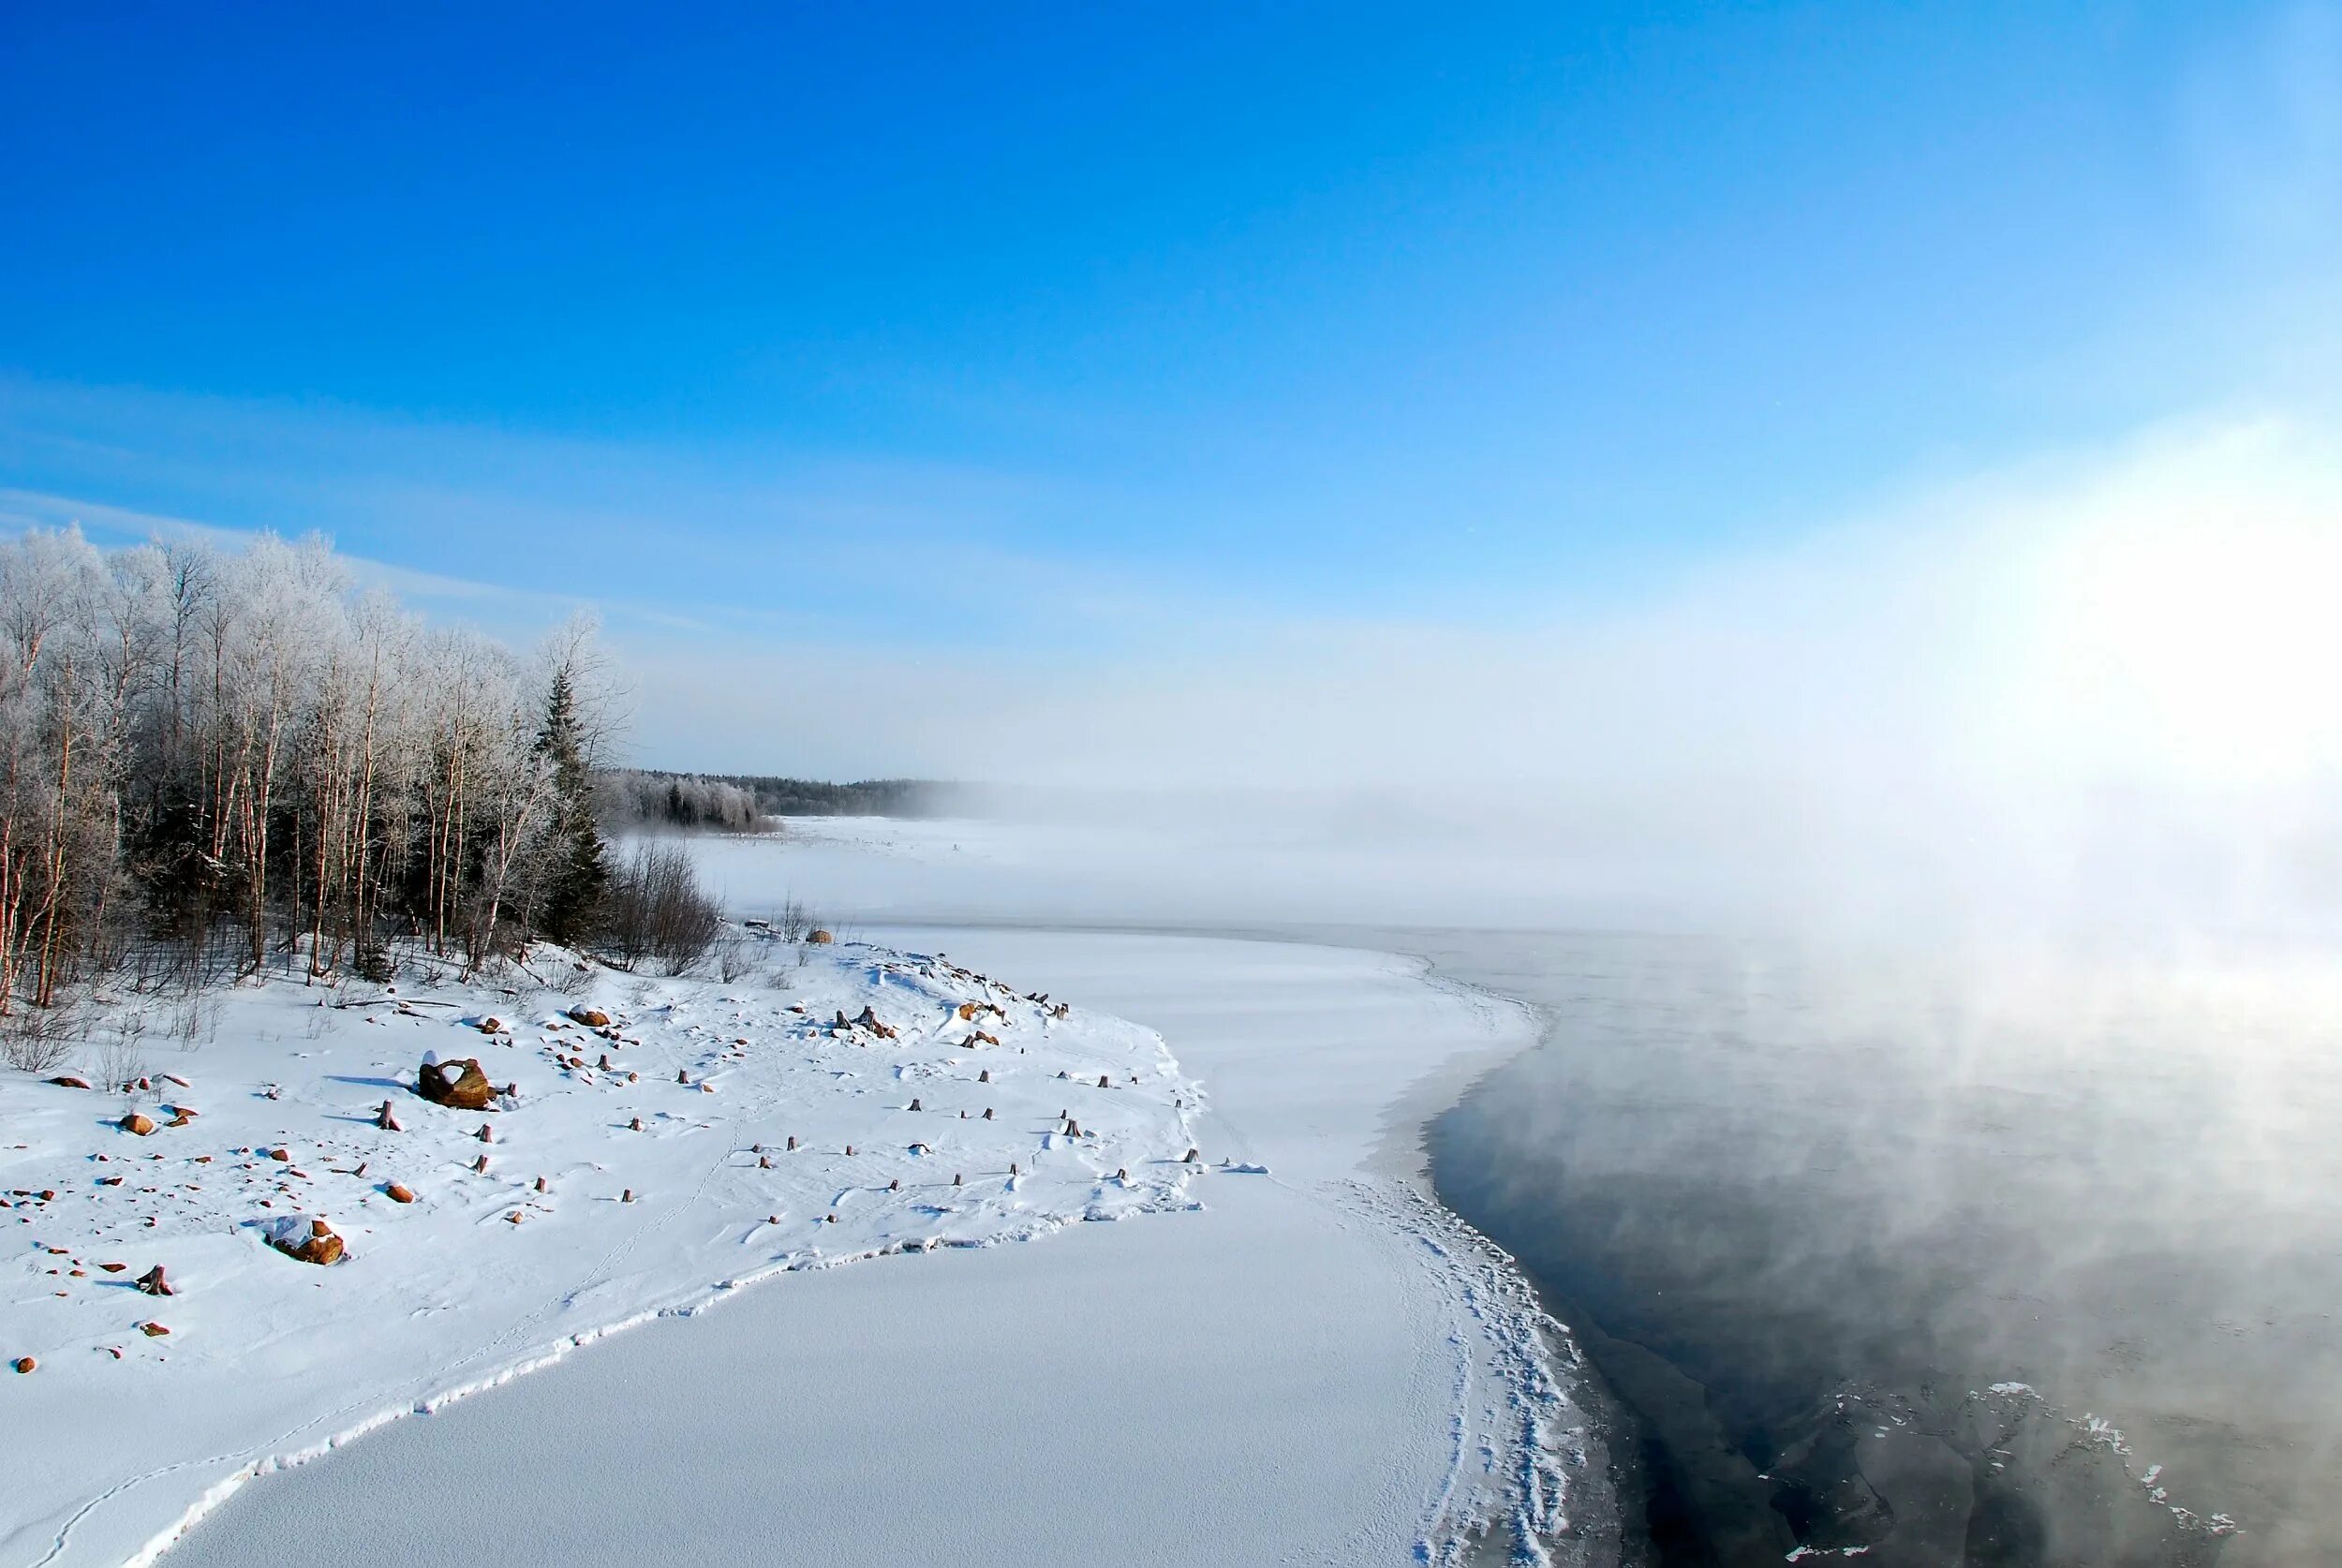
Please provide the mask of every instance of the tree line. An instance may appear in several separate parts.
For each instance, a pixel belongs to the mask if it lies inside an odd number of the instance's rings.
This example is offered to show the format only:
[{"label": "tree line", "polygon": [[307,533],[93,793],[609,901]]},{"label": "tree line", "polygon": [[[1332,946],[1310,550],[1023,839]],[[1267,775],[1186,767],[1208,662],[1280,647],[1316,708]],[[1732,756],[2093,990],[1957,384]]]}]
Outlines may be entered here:
[{"label": "tree line", "polygon": [[646,827],[744,833],[770,831],[773,818],[791,816],[859,816],[918,817],[942,814],[949,809],[951,787],[926,780],[874,779],[842,784],[767,776],[692,774],[652,770],[612,769],[603,776],[600,797],[603,824],[614,833]]},{"label": "tree line", "polygon": [[634,951],[660,951],[640,930],[613,934],[612,923],[672,918],[678,895],[692,906],[685,925],[712,928],[713,910],[673,864],[615,861],[600,829],[597,776],[614,743],[614,712],[589,621],[574,621],[526,655],[469,629],[426,627],[384,591],[361,591],[326,542],[261,537],[241,550],[181,540],[102,552],[71,529],[33,531],[0,544],[0,1012],[54,1006],[67,987],[129,965],[251,972],[272,963],[386,976],[393,943],[408,942],[471,968],[536,938],[588,947],[620,934]]}]

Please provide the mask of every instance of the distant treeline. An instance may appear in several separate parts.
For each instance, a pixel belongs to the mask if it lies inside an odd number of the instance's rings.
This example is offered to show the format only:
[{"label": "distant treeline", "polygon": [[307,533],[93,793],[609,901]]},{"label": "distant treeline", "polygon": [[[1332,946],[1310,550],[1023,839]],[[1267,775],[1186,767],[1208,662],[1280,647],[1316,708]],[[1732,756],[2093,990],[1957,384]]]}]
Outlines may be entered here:
[{"label": "distant treeline", "polygon": [[652,770],[609,770],[599,776],[599,796],[603,825],[614,832],[643,826],[741,833],[762,831],[770,818],[788,816],[852,816],[918,817],[942,814],[950,786],[914,779],[883,779],[837,783],[763,776],[689,774]]}]

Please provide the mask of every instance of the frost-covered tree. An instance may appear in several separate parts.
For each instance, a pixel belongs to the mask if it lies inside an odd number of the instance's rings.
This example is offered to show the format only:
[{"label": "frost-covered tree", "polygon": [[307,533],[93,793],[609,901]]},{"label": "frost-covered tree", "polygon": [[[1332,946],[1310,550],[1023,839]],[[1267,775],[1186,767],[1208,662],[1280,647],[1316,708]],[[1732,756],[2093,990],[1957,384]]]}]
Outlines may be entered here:
[{"label": "frost-covered tree", "polygon": [[613,718],[589,620],[565,627],[533,660],[469,629],[425,629],[386,595],[355,593],[344,564],[323,541],[260,539],[239,552],[177,540],[104,554],[69,528],[0,540],[0,1013],[55,1003],[61,986],[123,962],[176,967],[190,976],[289,962],[314,977],[349,966],[382,974],[391,944],[404,939],[475,964],[540,934],[589,941],[609,867],[593,812],[596,772]]}]

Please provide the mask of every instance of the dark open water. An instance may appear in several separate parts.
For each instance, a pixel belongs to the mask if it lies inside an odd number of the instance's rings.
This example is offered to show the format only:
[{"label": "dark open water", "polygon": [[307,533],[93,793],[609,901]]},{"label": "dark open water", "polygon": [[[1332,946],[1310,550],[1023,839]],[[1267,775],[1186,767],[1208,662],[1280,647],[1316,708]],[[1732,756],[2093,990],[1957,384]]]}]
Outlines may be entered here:
[{"label": "dark open water", "polygon": [[1422,954],[1454,978],[1537,1005],[1550,1021],[1544,1043],[1489,1074],[1430,1129],[1433,1176],[1444,1200],[1519,1257],[1577,1332],[1631,1428],[1617,1444],[1642,1563],[1777,1564],[1801,1546],[1861,1552],[1863,1565],[2322,1564],[2342,1559],[2342,979],[2323,962],[2274,959],[1915,964],[1653,937],[1379,933],[1375,944]]}]

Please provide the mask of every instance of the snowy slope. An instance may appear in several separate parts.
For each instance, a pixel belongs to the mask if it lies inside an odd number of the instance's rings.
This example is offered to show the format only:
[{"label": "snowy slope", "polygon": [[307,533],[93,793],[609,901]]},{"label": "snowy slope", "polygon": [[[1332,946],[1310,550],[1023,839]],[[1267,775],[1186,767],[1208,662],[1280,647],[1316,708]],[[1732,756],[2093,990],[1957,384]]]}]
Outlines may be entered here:
[{"label": "snowy slope", "polygon": [[[34,1358],[31,1373],[0,1372],[0,1564],[142,1561],[247,1475],[540,1365],[615,1327],[705,1303],[759,1276],[889,1253],[1037,1237],[1073,1221],[1187,1206],[1198,1093],[1151,1030],[1041,1003],[941,958],[852,944],[826,951],[769,942],[739,981],[641,979],[542,949],[499,990],[405,978],[395,992],[277,981],[229,992],[199,1038],[144,1038],[145,1091],[126,1095],[0,1073],[0,1222],[15,1238],[0,1265],[0,1359]],[[430,1056],[477,1058],[491,1081],[518,1090],[505,1108],[463,1114],[415,1093],[417,1069]],[[348,1244],[344,1261],[319,1268],[270,1249],[265,1227],[289,1215],[323,1219]],[[131,1283],[158,1263],[177,1294],[155,1298]],[[67,1072],[96,1081],[112,1061],[96,1046]],[[835,1023],[868,1009],[896,1037]],[[132,1110],[163,1125],[142,1137],[117,1125]],[[606,1012],[601,1030],[569,1021],[571,1009]],[[385,1101],[401,1130],[376,1126]]]}]

